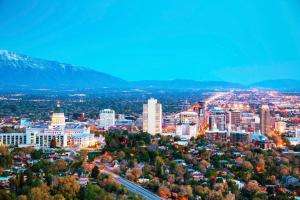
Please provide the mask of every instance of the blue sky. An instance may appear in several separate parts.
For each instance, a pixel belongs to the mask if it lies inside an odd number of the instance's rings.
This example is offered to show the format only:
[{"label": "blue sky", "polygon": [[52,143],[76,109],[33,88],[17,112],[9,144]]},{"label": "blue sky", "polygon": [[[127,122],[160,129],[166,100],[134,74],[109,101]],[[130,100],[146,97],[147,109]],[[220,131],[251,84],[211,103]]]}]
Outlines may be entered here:
[{"label": "blue sky", "polygon": [[0,0],[0,48],[9,50],[35,57],[53,60],[88,67],[129,80],[166,79],[222,80],[236,82],[249,83],[262,80],[284,78],[299,79],[300,75],[300,0],[253,0],[249,1],[239,0],[153,0],[149,1],[139,0],[87,0]]}]

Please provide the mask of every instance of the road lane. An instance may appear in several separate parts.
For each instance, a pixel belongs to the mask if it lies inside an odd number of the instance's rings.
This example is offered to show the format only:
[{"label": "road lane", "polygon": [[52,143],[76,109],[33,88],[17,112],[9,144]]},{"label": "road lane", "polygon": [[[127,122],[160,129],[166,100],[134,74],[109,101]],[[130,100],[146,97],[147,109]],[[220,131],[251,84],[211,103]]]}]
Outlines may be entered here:
[{"label": "road lane", "polygon": [[116,178],[116,181],[120,183],[126,187],[132,192],[138,194],[144,198],[148,200],[162,200],[162,198],[161,198],[157,195],[134,183],[123,178]]}]

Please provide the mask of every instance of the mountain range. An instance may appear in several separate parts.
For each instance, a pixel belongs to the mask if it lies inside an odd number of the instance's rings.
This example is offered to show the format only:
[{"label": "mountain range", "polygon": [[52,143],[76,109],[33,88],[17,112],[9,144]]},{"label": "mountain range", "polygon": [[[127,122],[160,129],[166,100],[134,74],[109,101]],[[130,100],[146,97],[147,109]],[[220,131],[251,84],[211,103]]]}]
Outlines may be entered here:
[{"label": "mountain range", "polygon": [[0,81],[0,88],[34,88],[39,89],[44,88],[51,89],[66,88],[70,89],[107,88],[146,88],[179,89],[211,89],[234,88],[247,88],[251,87],[277,89],[287,89],[291,90],[296,89],[300,89],[300,80],[291,80],[287,79],[277,80],[271,80],[263,81],[249,85],[245,85],[237,83],[222,81],[199,81],[179,79],[171,80],[152,80],[134,81],[130,82],[114,76],[84,67],[75,66],[70,64],[66,64],[55,61],[51,61],[29,57],[25,55],[19,54],[5,50],[0,50],[0,72],[1,76]]}]

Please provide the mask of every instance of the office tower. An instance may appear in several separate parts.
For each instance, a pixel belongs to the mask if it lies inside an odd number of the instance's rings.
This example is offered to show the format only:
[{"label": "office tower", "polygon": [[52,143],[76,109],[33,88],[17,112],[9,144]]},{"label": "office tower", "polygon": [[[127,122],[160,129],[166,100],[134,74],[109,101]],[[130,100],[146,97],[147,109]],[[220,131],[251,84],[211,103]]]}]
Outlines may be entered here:
[{"label": "office tower", "polygon": [[102,110],[101,110],[99,115],[100,117],[100,119],[99,126],[105,129],[105,130],[109,130],[109,128],[115,126],[115,111],[110,109],[104,109]]},{"label": "office tower", "polygon": [[162,132],[162,105],[158,103],[157,104],[157,100],[153,98],[152,98],[148,100],[148,103],[143,105],[143,131],[146,132],[147,132],[152,135],[159,134],[163,133]]},{"label": "office tower", "polygon": [[182,111],[184,112],[180,112],[179,117],[180,115],[180,122],[183,123],[193,123],[198,124],[199,118],[197,113],[196,112],[186,111]]},{"label": "office tower", "polygon": [[230,126],[231,124],[230,128],[231,130],[238,131],[240,129],[241,119],[241,112],[236,110],[231,110],[229,111],[230,113]]},{"label": "office tower", "polygon": [[194,112],[195,112],[197,113],[199,117],[204,117],[205,113],[205,102],[203,101],[201,101],[199,102],[193,106],[193,108]]},{"label": "office tower", "polygon": [[263,134],[267,134],[271,132],[271,123],[270,110],[268,105],[263,105],[261,106],[260,115],[260,125],[261,133]]},{"label": "office tower", "polygon": [[226,129],[226,113],[224,111],[220,110],[210,110],[209,115],[209,130],[213,131],[217,130],[221,131],[225,131]]}]

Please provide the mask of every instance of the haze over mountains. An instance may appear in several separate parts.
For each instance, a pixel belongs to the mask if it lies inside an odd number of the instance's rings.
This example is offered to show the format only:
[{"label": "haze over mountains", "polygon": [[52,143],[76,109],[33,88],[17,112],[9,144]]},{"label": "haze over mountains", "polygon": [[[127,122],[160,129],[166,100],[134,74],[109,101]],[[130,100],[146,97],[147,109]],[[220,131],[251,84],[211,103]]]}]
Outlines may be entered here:
[{"label": "haze over mountains", "polygon": [[[0,84],[0,88],[50,88],[68,88],[73,89],[94,88],[152,88],[175,89],[205,89],[228,88],[244,88],[249,87],[238,83],[234,83],[223,81],[199,81],[178,79],[172,80],[153,80],[135,81],[131,82],[112,76],[108,74],[96,71],[88,68],[75,66],[70,64],[66,64],[54,61],[49,61],[41,59],[32,58],[28,56],[14,53],[6,50],[0,50],[0,75],[1,73]],[[300,80],[289,80],[283,79],[281,80],[276,80],[264,81],[252,84],[250,87],[270,88],[275,89],[300,89]]]}]

